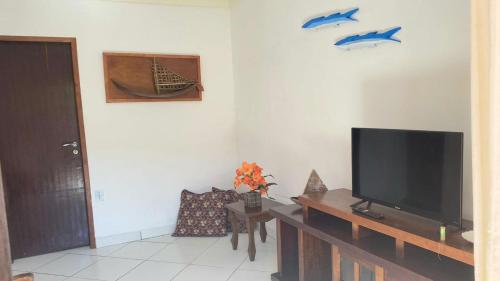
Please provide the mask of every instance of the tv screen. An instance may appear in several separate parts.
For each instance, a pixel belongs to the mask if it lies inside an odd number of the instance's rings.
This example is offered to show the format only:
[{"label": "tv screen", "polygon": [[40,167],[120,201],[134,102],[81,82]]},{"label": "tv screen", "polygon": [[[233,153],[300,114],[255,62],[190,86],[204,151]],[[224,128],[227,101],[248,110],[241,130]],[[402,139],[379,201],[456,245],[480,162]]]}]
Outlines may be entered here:
[{"label": "tv screen", "polygon": [[462,169],[463,133],[403,130],[352,128],[352,196],[433,219],[449,225],[461,226],[462,186]]}]

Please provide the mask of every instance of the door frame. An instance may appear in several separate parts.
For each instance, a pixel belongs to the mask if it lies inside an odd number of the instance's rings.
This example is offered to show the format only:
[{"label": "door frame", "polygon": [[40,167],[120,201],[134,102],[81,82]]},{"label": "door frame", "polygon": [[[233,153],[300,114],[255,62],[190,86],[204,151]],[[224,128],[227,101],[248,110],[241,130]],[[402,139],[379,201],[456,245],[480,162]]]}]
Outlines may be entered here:
[{"label": "door frame", "polygon": [[7,226],[7,221],[6,212],[3,189],[3,178],[1,164],[0,162],[0,280],[11,280],[11,258],[10,251],[9,238]]},{"label": "door frame", "polygon": [[59,43],[69,43],[71,47],[73,71],[74,90],[77,114],[77,120],[79,128],[80,144],[83,168],[84,186],[87,212],[89,236],[90,248],[96,248],[96,244],[93,213],[89,171],[84,124],[81,94],[79,74],[77,51],[77,45],[76,38],[72,37],[50,37],[28,36],[10,36],[0,35],[0,41],[20,42]]}]

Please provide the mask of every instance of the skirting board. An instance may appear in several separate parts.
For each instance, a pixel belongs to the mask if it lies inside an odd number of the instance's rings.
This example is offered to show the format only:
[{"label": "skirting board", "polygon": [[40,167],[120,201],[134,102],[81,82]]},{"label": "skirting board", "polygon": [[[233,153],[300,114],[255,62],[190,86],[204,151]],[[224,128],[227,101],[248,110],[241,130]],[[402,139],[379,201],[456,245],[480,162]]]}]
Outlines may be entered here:
[{"label": "skirting board", "polygon": [[96,237],[96,247],[98,248],[119,244],[134,241],[141,240],[141,233],[139,230],[138,232],[134,232],[118,234],[109,236],[101,237]]},{"label": "skirting board", "polygon": [[160,236],[173,233],[175,229],[175,225],[170,225],[172,226],[168,226],[155,228],[148,229],[141,231],[141,239],[146,239]]},{"label": "skirting board", "polygon": [[96,247],[99,248],[118,244],[136,241],[169,234],[173,232],[175,225],[171,225],[167,226],[147,229],[134,232],[124,233],[108,236],[100,237],[96,237]]},{"label": "skirting board", "polygon": [[[97,248],[124,243],[131,242],[173,233],[176,225],[168,225],[168,226],[146,229],[134,232],[124,233],[108,236],[100,237],[96,237],[96,246]],[[273,220],[265,224],[268,231],[268,235],[276,240],[276,229],[275,220]],[[284,204],[288,204],[293,203],[290,199],[277,195],[273,195],[276,201],[280,202]]]}]

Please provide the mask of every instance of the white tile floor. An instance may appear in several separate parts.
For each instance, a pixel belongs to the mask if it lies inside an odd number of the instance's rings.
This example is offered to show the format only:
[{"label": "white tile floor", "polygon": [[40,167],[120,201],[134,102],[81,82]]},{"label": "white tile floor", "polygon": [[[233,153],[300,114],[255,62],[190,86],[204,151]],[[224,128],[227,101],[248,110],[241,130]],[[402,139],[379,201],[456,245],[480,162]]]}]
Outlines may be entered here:
[{"label": "white tile floor", "polygon": [[255,262],[250,262],[247,254],[248,234],[239,234],[239,249],[233,252],[230,241],[230,236],[219,238],[176,238],[168,236],[162,236],[139,241],[95,249],[83,248],[68,250],[62,252],[16,260],[12,266],[14,274],[29,272],[35,272],[35,281],[86,281],[93,280],[112,281],[116,280],[125,281],[162,280],[187,281],[270,281],[270,274],[277,271],[276,242],[273,238],[268,236],[267,243],[261,243],[256,232],[256,244],[257,252]]}]

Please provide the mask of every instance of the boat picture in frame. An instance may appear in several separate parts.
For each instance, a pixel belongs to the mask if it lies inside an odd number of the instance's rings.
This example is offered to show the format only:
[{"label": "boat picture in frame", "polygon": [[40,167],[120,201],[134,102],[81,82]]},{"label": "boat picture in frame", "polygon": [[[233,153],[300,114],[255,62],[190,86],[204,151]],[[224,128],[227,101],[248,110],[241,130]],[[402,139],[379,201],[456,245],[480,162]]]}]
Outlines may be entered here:
[{"label": "boat picture in frame", "polygon": [[154,54],[124,53],[104,53],[103,55],[106,92],[106,102],[110,103],[121,102],[149,102],[172,101],[201,101],[202,97],[203,87],[201,83],[200,64],[200,57],[195,55],[176,55]]}]

